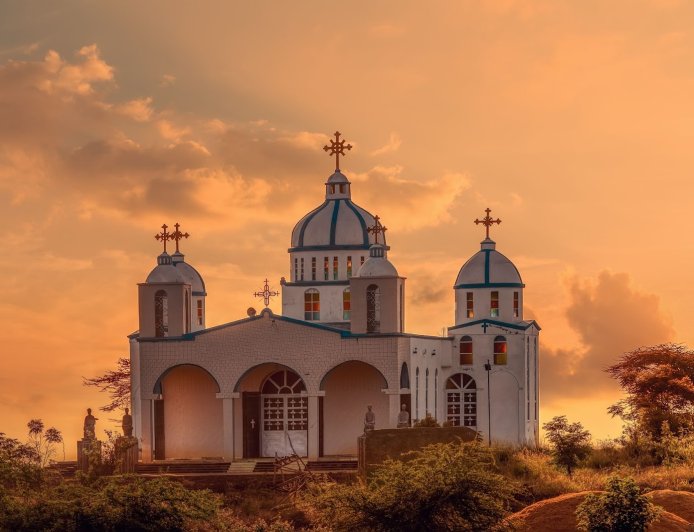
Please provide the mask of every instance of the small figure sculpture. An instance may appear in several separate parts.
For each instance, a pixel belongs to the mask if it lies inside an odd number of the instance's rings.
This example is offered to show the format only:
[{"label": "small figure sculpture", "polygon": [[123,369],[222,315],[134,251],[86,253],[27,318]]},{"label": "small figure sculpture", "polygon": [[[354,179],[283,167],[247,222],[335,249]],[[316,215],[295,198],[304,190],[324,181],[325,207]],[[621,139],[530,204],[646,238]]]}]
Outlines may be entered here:
[{"label": "small figure sculpture", "polygon": [[410,415],[407,409],[406,404],[401,404],[401,410],[398,416],[397,428],[406,428],[410,426]]},{"label": "small figure sculpture", "polygon": [[364,418],[364,432],[370,431],[375,429],[375,423],[376,419],[375,414],[372,410],[372,405],[367,405],[367,411]]},{"label": "small figure sculpture", "polygon": [[95,432],[95,425],[97,418],[93,416],[91,408],[87,408],[87,415],[84,420],[83,434],[84,440],[92,440],[96,439]]},{"label": "small figure sculpture", "polygon": [[133,426],[132,417],[129,413],[129,409],[125,407],[125,413],[122,419],[122,425],[123,435],[126,437],[132,437],[133,430]]}]

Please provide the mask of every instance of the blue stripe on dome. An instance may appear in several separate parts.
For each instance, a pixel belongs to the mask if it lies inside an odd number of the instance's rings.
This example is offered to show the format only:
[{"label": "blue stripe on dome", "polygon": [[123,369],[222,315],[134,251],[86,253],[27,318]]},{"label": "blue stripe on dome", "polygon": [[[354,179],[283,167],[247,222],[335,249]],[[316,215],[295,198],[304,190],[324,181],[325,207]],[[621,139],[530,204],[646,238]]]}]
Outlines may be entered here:
[{"label": "blue stripe on dome", "polygon": [[298,244],[299,247],[303,246],[304,236],[305,231],[310,221],[329,203],[327,199],[324,203],[307,216],[301,229],[300,232]]},{"label": "blue stripe on dome", "polygon": [[489,285],[490,281],[490,254],[492,250],[483,250],[485,253],[485,257],[484,278],[484,283]]},{"label": "blue stripe on dome", "polygon": [[335,205],[333,211],[331,223],[330,234],[330,245],[335,245],[336,232],[337,226],[337,222],[340,204],[342,200],[339,199],[335,201]]},{"label": "blue stripe on dome", "polygon": [[354,212],[360,222],[362,228],[364,240],[364,246],[369,246],[369,240],[366,222],[363,217],[356,208],[353,203],[349,200],[345,200],[346,205]]}]

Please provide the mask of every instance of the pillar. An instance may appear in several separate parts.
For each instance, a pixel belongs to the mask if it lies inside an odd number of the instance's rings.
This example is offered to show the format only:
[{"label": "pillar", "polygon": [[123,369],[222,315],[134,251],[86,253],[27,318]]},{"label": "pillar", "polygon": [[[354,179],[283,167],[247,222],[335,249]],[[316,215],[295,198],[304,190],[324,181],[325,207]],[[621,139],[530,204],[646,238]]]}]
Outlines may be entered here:
[{"label": "pillar", "polygon": [[317,394],[308,395],[308,460],[313,461],[317,460],[319,457],[320,420],[319,405],[319,396],[324,395],[325,392],[320,392]]},{"label": "pillar", "polygon": [[152,417],[153,405],[153,399],[142,399],[140,408],[141,418],[141,436],[140,440],[141,452],[140,459],[144,462],[151,462],[153,458],[153,421]]},{"label": "pillar", "polygon": [[381,428],[397,428],[398,417],[400,410],[400,389],[393,390],[387,389],[382,392],[387,394],[389,399],[389,414],[388,425]]},{"label": "pillar", "polygon": [[222,400],[223,430],[223,455],[226,460],[233,461],[235,456],[235,429],[234,425],[235,417],[235,399],[238,399],[239,393],[226,394],[218,393],[217,398]]}]

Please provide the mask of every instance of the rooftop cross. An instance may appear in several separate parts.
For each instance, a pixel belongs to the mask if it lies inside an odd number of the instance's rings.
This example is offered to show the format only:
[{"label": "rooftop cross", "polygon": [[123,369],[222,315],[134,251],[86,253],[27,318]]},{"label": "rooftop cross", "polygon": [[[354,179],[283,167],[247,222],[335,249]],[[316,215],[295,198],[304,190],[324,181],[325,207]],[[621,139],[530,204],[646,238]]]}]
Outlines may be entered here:
[{"label": "rooftop cross", "polygon": [[490,217],[491,209],[487,208],[485,209],[486,215],[482,220],[477,219],[473,222],[476,224],[483,224],[486,228],[486,239],[490,239],[489,233],[490,227],[494,224],[500,224],[501,220],[497,218],[496,221]]},{"label": "rooftop cross", "polygon": [[340,171],[339,163],[339,159],[340,155],[345,155],[345,149],[350,150],[352,149],[352,145],[350,144],[345,145],[345,140],[340,140],[340,132],[336,130],[335,134],[335,140],[330,139],[330,146],[326,145],[322,148],[332,156],[334,153],[336,157],[336,171]]},{"label": "rooftop cross", "polygon": [[387,231],[387,227],[383,226],[380,222],[380,218],[377,214],[374,218],[374,226],[368,228],[367,231],[370,233],[374,234],[375,244],[378,244],[379,234],[383,234],[385,242],[385,232]]},{"label": "rooftop cross", "polygon": [[162,232],[153,237],[159,241],[162,241],[164,246],[164,253],[166,253],[166,244],[167,240],[171,240],[172,239],[172,235],[171,234],[167,232],[168,227],[165,223],[161,226],[162,228]]},{"label": "rooftop cross", "polygon": [[179,241],[184,238],[186,238],[186,239],[190,236],[187,232],[182,234],[179,230],[180,226],[177,222],[175,225],[174,223],[175,231],[170,235],[169,240],[174,240],[176,244],[176,251],[178,254],[179,250]]},{"label": "rooftop cross", "polygon": [[267,279],[265,281],[264,288],[262,292],[257,291],[252,294],[256,297],[261,297],[264,299],[264,303],[266,308],[268,307],[270,302],[270,298],[274,297],[279,296],[279,292],[270,290],[269,283]]}]

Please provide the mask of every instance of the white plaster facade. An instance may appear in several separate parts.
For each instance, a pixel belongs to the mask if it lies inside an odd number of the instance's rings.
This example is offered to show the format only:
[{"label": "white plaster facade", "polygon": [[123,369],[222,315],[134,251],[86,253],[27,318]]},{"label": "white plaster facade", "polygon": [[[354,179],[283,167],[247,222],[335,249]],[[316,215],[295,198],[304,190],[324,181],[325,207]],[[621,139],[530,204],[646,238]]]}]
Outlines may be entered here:
[{"label": "white plaster facade", "polygon": [[[401,404],[406,404],[413,420],[430,415],[439,421],[470,426],[495,441],[534,445],[538,437],[538,325],[533,321],[523,321],[521,276],[510,261],[495,250],[495,244],[489,239],[482,242],[482,249],[463,266],[454,286],[456,298],[455,323],[443,337],[409,334],[404,331],[404,280],[386,257],[387,245],[375,245],[366,229],[374,224],[373,216],[350,202],[351,183],[338,171],[326,183],[326,202],[299,221],[292,234],[289,281],[282,281],[282,316],[266,309],[257,315],[212,328],[204,328],[204,300],[206,293],[202,277],[182,259],[162,259],[140,288],[140,331],[130,336],[134,430],[141,443],[141,460],[216,457],[232,460],[286,454],[293,450],[313,461],[321,456],[354,455],[367,405],[373,405],[377,428],[395,428]],[[306,316],[306,290],[319,292],[319,315]],[[161,287],[178,295],[162,310]],[[176,326],[177,334],[162,334],[161,319]],[[345,314],[344,290],[351,289],[350,314]],[[304,259],[304,280],[293,267]],[[202,300],[202,325],[199,320],[196,298]],[[324,279],[324,258],[328,257],[329,280]],[[191,293],[190,307],[178,302]],[[316,280],[312,278],[312,258],[316,258]],[[347,257],[351,257],[351,272],[347,267]]]}]

